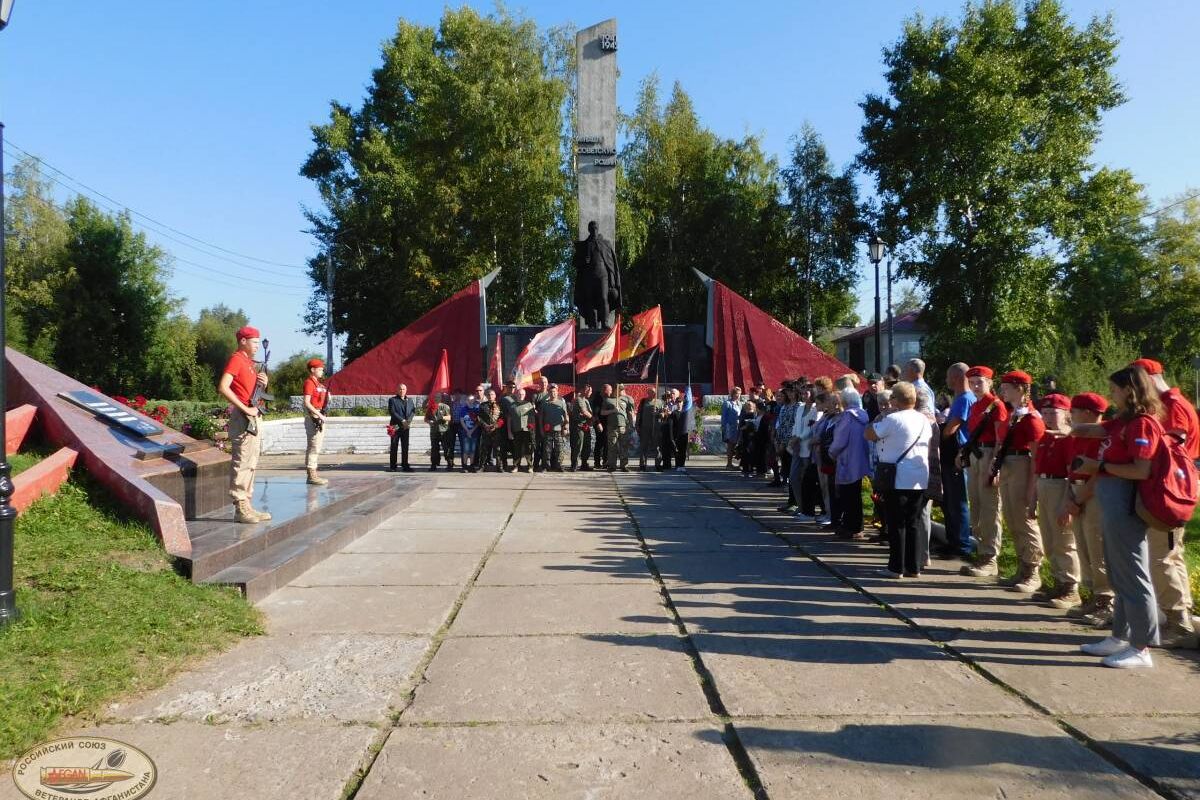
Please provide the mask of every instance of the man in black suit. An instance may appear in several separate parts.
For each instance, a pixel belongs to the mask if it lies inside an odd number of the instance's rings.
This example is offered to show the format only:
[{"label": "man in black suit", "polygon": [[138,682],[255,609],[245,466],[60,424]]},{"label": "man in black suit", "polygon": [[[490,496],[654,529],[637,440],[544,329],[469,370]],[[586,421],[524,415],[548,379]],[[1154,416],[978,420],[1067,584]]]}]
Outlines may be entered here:
[{"label": "man in black suit", "polygon": [[412,398],[407,396],[407,386],[401,382],[398,387],[397,394],[389,399],[388,406],[390,417],[390,424],[394,431],[391,436],[390,449],[390,464],[389,471],[397,471],[397,449],[399,444],[402,453],[401,462],[401,470],[408,472],[414,471],[409,463],[409,440],[411,424],[415,416],[416,408],[415,402]]}]

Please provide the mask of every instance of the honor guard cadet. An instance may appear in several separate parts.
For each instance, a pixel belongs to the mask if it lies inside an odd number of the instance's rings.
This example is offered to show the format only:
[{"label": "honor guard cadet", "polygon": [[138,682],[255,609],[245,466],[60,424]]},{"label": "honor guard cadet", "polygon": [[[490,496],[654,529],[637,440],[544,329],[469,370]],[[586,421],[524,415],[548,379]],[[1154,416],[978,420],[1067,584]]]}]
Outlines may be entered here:
[{"label": "honor guard cadet", "polygon": [[416,403],[407,393],[407,386],[401,382],[398,386],[396,395],[389,399],[388,406],[390,421],[390,471],[397,471],[397,448],[401,449],[401,469],[406,472],[412,471],[409,461],[409,446],[411,425],[416,413]]},{"label": "honor guard cadet", "polygon": [[524,472],[532,469],[530,450],[533,427],[536,423],[533,401],[527,399],[525,389],[517,388],[513,397],[513,403],[509,410],[508,427],[513,456],[510,472],[516,472],[521,466],[521,460],[525,461]]},{"label": "honor guard cadet", "polygon": [[305,414],[304,418],[307,442],[305,466],[307,473],[307,483],[311,485],[326,485],[329,481],[318,476],[318,459],[324,436],[324,428],[326,420],[325,412],[329,401],[328,389],[320,382],[324,375],[325,364],[321,358],[313,358],[306,363],[310,374],[303,385],[303,403]]},{"label": "honor guard cadet", "polygon": [[618,385],[617,389],[618,393],[616,397],[610,396],[605,398],[600,414],[604,417],[607,442],[606,453],[606,469],[610,472],[615,471],[619,463],[621,471],[627,471],[628,453],[629,426],[631,419],[630,410],[632,403],[623,393],[623,386]]},{"label": "honor guard cadet", "polygon": [[[1099,503],[1093,497],[1095,487],[1091,475],[1078,471],[1084,459],[1099,459],[1103,439],[1078,436],[1072,427],[1069,454],[1071,469],[1069,474],[1070,489],[1062,504],[1060,516],[1072,524],[1076,539],[1082,585],[1090,590],[1092,598],[1067,610],[1067,616],[1093,626],[1104,628],[1112,625],[1114,591],[1110,581],[1104,552]],[[1089,392],[1076,395],[1071,399],[1071,421],[1073,426],[1098,425],[1109,407],[1108,401],[1099,394]]]},{"label": "honor guard cadet", "polygon": [[591,405],[592,387],[586,384],[576,394],[571,404],[571,412],[570,425],[571,441],[570,470],[592,471],[591,463],[593,435],[593,413]]},{"label": "honor guard cadet", "polygon": [[480,406],[478,412],[478,421],[481,431],[481,435],[476,464],[479,469],[486,470],[491,459],[496,458],[496,471],[504,471],[506,466],[503,448],[500,445],[504,432],[505,422],[497,400],[495,389],[489,388],[485,394],[485,400]]},{"label": "honor guard cadet", "polygon": [[988,471],[996,447],[996,424],[1008,419],[1008,409],[992,391],[993,370],[985,366],[974,366],[967,371],[968,386],[977,399],[968,413],[968,440],[962,449],[960,457],[962,466],[967,469],[970,527],[976,534],[978,545],[974,563],[961,567],[961,574],[977,577],[995,577],[999,575],[998,560],[1001,531],[1001,506],[999,486],[990,482]]},{"label": "honor guard cadet", "polygon": [[509,381],[504,384],[502,393],[498,400],[501,418],[505,422],[497,441],[500,460],[507,470],[507,464],[512,458],[512,441],[509,430],[509,418],[511,409],[514,403],[515,385],[514,381]]},{"label": "honor guard cadet", "polygon": [[261,446],[258,423],[259,409],[251,403],[256,386],[266,387],[269,379],[264,372],[257,372],[253,358],[260,348],[260,332],[255,328],[247,325],[236,331],[237,349],[229,359],[218,383],[218,393],[232,405],[232,412],[228,427],[228,432],[231,449],[232,488],[230,493],[235,505],[235,522],[252,524],[271,519],[270,513],[255,510],[251,505],[254,477]]},{"label": "honor guard cadet", "polygon": [[568,427],[569,411],[565,400],[559,397],[559,387],[552,383],[549,387],[549,397],[540,405],[540,417],[542,428],[544,453],[543,458],[543,469],[558,472],[562,472],[562,456]]},{"label": "honor guard cadet", "polygon": [[548,379],[543,376],[538,381],[536,391],[532,398],[536,422],[533,437],[533,471],[538,472],[544,470],[546,466],[544,462],[544,447],[543,424],[541,417],[541,405],[550,397]]},{"label": "honor guard cadet", "polygon": [[449,402],[450,398],[448,393],[443,393],[436,404],[429,403],[426,419],[429,424],[431,447],[431,471],[435,471],[440,464],[442,453],[446,458],[448,471],[453,469],[453,457],[456,432],[453,423],[453,412]]},{"label": "honor guard cadet", "polygon": [[637,413],[637,428],[639,435],[639,469],[643,472],[647,470],[648,462],[652,460],[657,471],[661,466],[659,447],[659,436],[660,430],[659,417],[664,407],[662,402],[654,395],[650,395],[642,400]]},{"label": "honor guard cadet", "polygon": [[1081,578],[1076,535],[1068,519],[1062,521],[1060,511],[1070,487],[1068,480],[1071,460],[1070,413],[1071,399],[1065,395],[1056,392],[1044,395],[1038,403],[1046,431],[1033,447],[1033,461],[1036,478],[1035,507],[1030,508],[1030,516],[1036,515],[1048,555],[1055,584],[1054,589],[1034,594],[1033,599],[1065,610],[1081,603],[1078,588]]},{"label": "honor guard cadet", "polygon": [[1041,532],[1037,520],[1028,514],[1030,488],[1033,484],[1032,448],[1045,434],[1045,424],[1031,402],[1032,378],[1024,371],[1014,370],[1001,377],[1000,397],[1012,409],[1007,419],[996,423],[997,445],[988,469],[993,483],[999,486],[1003,519],[1013,539],[1019,562],[1017,573],[1001,580],[999,584],[1019,593],[1034,594],[1040,587],[1039,569],[1044,556]]}]

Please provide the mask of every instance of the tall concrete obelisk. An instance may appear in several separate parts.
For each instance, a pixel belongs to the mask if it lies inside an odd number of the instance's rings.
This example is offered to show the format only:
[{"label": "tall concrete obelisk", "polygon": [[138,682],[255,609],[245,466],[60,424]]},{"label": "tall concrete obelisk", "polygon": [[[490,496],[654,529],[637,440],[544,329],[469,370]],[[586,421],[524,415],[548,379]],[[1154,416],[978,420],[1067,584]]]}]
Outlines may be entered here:
[{"label": "tall concrete obelisk", "polygon": [[616,81],[617,28],[615,19],[610,19],[578,32],[576,42],[578,58],[577,121],[575,157],[579,214],[577,239],[582,240],[588,237],[588,222],[593,220],[598,223],[600,233],[615,245],[616,144],[617,118]]}]

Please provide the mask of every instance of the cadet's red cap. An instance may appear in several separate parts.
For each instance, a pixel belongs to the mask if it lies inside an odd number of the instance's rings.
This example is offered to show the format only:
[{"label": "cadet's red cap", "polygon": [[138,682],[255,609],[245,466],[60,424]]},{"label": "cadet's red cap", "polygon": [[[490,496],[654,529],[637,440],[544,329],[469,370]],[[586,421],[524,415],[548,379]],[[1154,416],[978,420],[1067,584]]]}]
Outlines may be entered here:
[{"label": "cadet's red cap", "polygon": [[1038,404],[1038,409],[1059,409],[1066,410],[1071,407],[1071,399],[1065,395],[1060,393],[1052,393],[1042,397]]},{"label": "cadet's red cap", "polygon": [[1141,367],[1150,375],[1159,375],[1163,374],[1163,367],[1161,363],[1155,360],[1145,358],[1141,358],[1132,362],[1128,367]]},{"label": "cadet's red cap", "polygon": [[1086,392],[1074,396],[1071,400],[1071,408],[1075,409],[1091,411],[1097,413],[1103,413],[1107,410],[1109,405],[1107,400],[1099,394],[1090,392]]},{"label": "cadet's red cap", "polygon": [[1019,370],[1014,370],[1004,374],[1001,379],[1002,384],[1007,383],[1017,385],[1032,385],[1032,379],[1026,372]]},{"label": "cadet's red cap", "polygon": [[969,369],[966,374],[967,378],[976,377],[982,377],[990,379],[994,378],[994,372],[990,367],[984,366],[974,366]]},{"label": "cadet's red cap", "polygon": [[307,367],[310,369],[320,367],[324,367],[325,363],[322,359],[318,358],[313,358],[307,361]]},{"label": "cadet's red cap", "polygon": [[260,338],[261,336],[260,331],[256,328],[247,324],[236,332],[236,338],[239,340],[243,339]]}]

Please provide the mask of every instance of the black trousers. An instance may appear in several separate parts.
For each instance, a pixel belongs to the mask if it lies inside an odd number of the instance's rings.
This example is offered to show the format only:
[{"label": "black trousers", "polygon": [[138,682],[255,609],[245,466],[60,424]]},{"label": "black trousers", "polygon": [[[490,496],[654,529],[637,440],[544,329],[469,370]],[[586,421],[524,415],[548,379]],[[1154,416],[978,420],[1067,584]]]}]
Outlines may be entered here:
[{"label": "black trousers", "polygon": [[861,532],[863,528],[863,510],[861,493],[862,487],[862,479],[853,482],[844,484],[836,484],[836,491],[831,493],[836,495],[834,526],[837,532],[852,534]]},{"label": "black trousers", "polygon": [[602,426],[593,426],[594,440],[594,447],[593,451],[594,463],[596,469],[602,469],[607,463],[607,430]]},{"label": "black trousers", "polygon": [[658,468],[661,472],[670,469],[675,459],[676,443],[672,426],[666,425],[659,428],[659,448],[660,456]]},{"label": "black trousers", "polygon": [[441,456],[445,456],[449,468],[453,466],[456,433],[452,430],[440,434],[433,434],[431,431],[431,465],[435,468],[440,466]]},{"label": "black trousers", "polygon": [[792,458],[791,453],[785,448],[779,455],[779,461],[778,478],[784,485],[788,485]]},{"label": "black trousers", "polygon": [[676,436],[675,445],[675,463],[676,467],[684,467],[687,459],[689,446],[688,433],[683,433]]},{"label": "black trousers", "polygon": [[884,494],[887,511],[889,550],[888,569],[894,573],[915,574],[920,572],[919,557],[919,540],[918,533],[919,521],[924,505],[924,494],[922,490],[892,490]]},{"label": "black trousers", "polygon": [[401,453],[400,466],[409,468],[409,443],[410,429],[397,426],[396,433],[391,437],[390,446],[390,467],[394,470],[397,466],[397,451],[399,446]]}]

